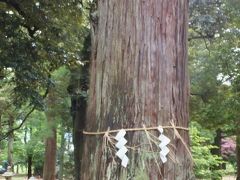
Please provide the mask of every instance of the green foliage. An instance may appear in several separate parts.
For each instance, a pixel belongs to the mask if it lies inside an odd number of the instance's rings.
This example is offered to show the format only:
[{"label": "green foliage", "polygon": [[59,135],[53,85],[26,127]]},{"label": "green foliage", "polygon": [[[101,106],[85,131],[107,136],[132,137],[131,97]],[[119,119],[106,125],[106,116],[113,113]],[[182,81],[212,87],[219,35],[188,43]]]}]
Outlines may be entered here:
[{"label": "green foliage", "polygon": [[73,152],[71,151],[69,151],[65,153],[64,166],[64,177],[67,179],[74,179],[74,161]]},{"label": "green foliage", "polygon": [[43,164],[44,150],[45,145],[44,140],[47,133],[46,130],[46,124],[44,124],[44,122],[45,118],[46,118],[44,113],[39,111],[34,111],[31,115],[28,122],[25,125],[23,129],[16,132],[15,131],[14,152],[14,163],[26,166],[27,164],[27,158],[28,156],[32,156],[32,162],[34,167],[41,166],[42,168]]},{"label": "green foliage", "polygon": [[7,148],[7,143],[3,141],[1,141],[0,144],[0,163],[4,160],[8,159],[7,158],[7,151],[3,151]]},{"label": "green foliage", "polygon": [[211,145],[210,137],[206,137],[208,133],[198,130],[203,128],[202,127],[196,123],[192,123],[190,131],[191,143],[191,148],[194,161],[194,170],[195,174],[198,179],[220,179],[222,174],[223,174],[223,170],[215,170],[213,169],[219,166],[223,163],[223,162],[222,158],[216,155],[212,155],[211,153],[211,149],[215,148],[217,148]]},{"label": "green foliage", "polygon": [[[215,33],[209,40],[207,37],[190,41],[189,52],[191,83],[191,92],[190,113],[192,121],[196,121],[206,128],[213,130],[220,128],[228,135],[232,135],[236,134],[238,121],[239,97],[238,91],[239,81],[239,59],[240,55],[239,51],[240,27],[240,15],[239,11],[240,1],[208,1],[202,0],[200,1],[192,1],[189,5],[197,5],[196,10],[192,10],[195,15],[193,18],[201,18],[205,14],[209,14],[213,20],[215,19],[212,24],[207,23],[205,24],[210,26],[206,28]],[[204,30],[206,26],[201,27],[200,23],[197,27],[190,25],[190,35],[193,30],[197,29],[207,35]],[[201,7],[209,3],[210,6],[203,8]],[[221,23],[221,26],[216,25],[217,22]],[[221,20],[221,16],[223,18],[222,22],[217,20],[217,19]],[[217,26],[215,27],[209,27],[211,26]]]},{"label": "green foliage", "polygon": [[195,39],[204,39],[202,38],[210,39],[214,38],[215,34],[223,33],[222,32],[223,28],[227,20],[227,15],[225,7],[225,1],[214,0],[208,1],[210,0],[190,0],[189,3],[189,25],[190,29],[189,34],[189,38],[190,40]]},{"label": "green foliage", "polygon": [[51,73],[63,65],[71,65],[81,60],[80,53],[82,46],[82,42],[87,28],[84,27],[85,20],[82,17],[82,6],[81,1],[70,0],[68,1],[34,1],[25,0],[20,2],[16,0],[2,0],[0,3],[0,22],[1,26],[0,33],[0,70],[2,78],[6,78],[7,74],[5,73],[6,69],[10,70],[14,75],[9,81],[14,85],[14,103],[19,107],[23,104],[30,102],[31,105],[35,105],[39,109],[44,109],[43,97],[45,90],[53,85],[51,77]]}]

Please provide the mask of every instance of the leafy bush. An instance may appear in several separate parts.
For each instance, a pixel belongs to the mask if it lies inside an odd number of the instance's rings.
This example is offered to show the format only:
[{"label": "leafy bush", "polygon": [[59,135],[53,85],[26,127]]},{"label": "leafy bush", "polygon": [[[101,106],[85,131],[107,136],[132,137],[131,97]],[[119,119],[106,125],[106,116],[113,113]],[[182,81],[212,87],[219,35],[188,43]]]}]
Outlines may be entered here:
[{"label": "leafy bush", "polygon": [[199,129],[201,128],[202,129],[199,124],[195,123],[192,123],[192,126],[190,130],[191,144],[191,149],[193,157],[194,163],[194,171],[196,178],[201,179],[221,179],[222,173],[223,175],[223,170],[214,170],[217,169],[215,168],[220,166],[223,162],[222,158],[216,155],[212,155],[210,150],[217,147],[212,146],[211,143],[211,139],[210,137],[206,137],[208,133],[201,133]]}]

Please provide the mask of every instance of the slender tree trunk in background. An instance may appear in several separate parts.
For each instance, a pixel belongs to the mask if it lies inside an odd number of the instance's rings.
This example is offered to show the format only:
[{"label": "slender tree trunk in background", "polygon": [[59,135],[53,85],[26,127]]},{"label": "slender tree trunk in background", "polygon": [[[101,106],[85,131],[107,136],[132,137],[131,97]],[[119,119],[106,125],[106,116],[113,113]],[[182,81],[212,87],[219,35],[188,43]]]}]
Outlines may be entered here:
[{"label": "slender tree trunk in background", "polygon": [[221,129],[217,129],[216,131],[216,135],[214,139],[214,144],[212,144],[218,148],[216,148],[212,149],[211,153],[218,156],[221,156],[221,145],[222,133]]},{"label": "slender tree trunk in background", "polygon": [[[86,131],[106,131],[110,126],[110,129],[132,128],[141,127],[145,124],[147,126],[169,125],[172,119],[177,126],[188,127],[188,113],[189,83],[187,69],[187,44],[188,0],[152,0],[142,1],[116,0],[104,0],[98,2],[98,7],[97,14],[99,15],[98,22],[94,21],[93,28],[93,36],[91,69],[90,92],[86,123]],[[103,136],[94,136],[84,135],[84,149],[81,168],[81,180],[111,179],[116,180],[136,179],[153,180],[157,179],[176,180],[188,180],[193,179],[191,160],[182,142],[174,135],[173,130],[166,130],[165,132],[169,137],[174,148],[170,146],[173,160],[169,159],[167,163],[163,165],[159,158],[159,148],[154,146],[155,153],[148,153],[151,149],[145,133],[139,131],[127,133],[128,146],[136,146],[140,144],[148,144],[143,147],[138,147],[136,152],[131,150],[127,152],[130,162],[126,169],[121,167],[119,159],[116,159],[118,163],[114,163],[113,159],[108,150],[103,151]],[[180,134],[186,143],[189,144],[189,137],[188,132],[180,130]],[[160,170],[158,167],[153,156],[155,156],[160,164]]]},{"label": "slender tree trunk in background", "polygon": [[2,116],[2,112],[0,112],[0,136],[2,133],[2,118],[1,120]]},{"label": "slender tree trunk in background", "polygon": [[[215,135],[213,146],[216,146],[216,148],[213,148],[211,151],[212,154],[217,156],[221,157],[221,145],[222,133],[221,129],[217,129],[216,132],[216,137]],[[223,169],[224,163],[223,163],[218,166],[216,166],[212,167],[212,171],[220,170]],[[222,177],[221,176],[220,174],[219,177],[213,178],[211,179],[215,180],[215,179],[217,180]]]},{"label": "slender tree trunk in background", "polygon": [[[14,138],[14,134],[15,133],[11,132],[8,137],[8,162],[11,167],[12,171],[14,170],[13,165],[13,146]],[[13,115],[12,117],[11,115],[9,118],[9,130],[13,129],[14,119]]]},{"label": "slender tree trunk in background", "polygon": [[85,37],[83,51],[82,49],[81,55],[82,53],[82,61],[85,61],[85,64],[82,66],[71,69],[71,78],[70,83],[68,89],[68,91],[71,96],[71,111],[73,122],[73,133],[74,155],[74,179],[76,180],[80,180],[81,165],[83,150],[83,134],[81,133],[85,126],[86,119],[87,99],[87,94],[89,83],[89,70],[90,48],[90,42],[91,38],[89,33],[89,35]]},{"label": "slender tree trunk in background", "polygon": [[27,158],[28,170],[28,177],[29,179],[32,175],[32,155],[30,154],[29,153]]},{"label": "slender tree trunk in background", "polygon": [[[217,156],[221,157],[221,143],[222,135],[222,131],[221,129],[217,129],[216,132],[216,137],[215,135],[213,146],[216,146],[216,148],[213,148],[211,151],[211,152],[213,155],[217,155]],[[222,166],[219,166],[214,168],[215,170],[222,169]]]},{"label": "slender tree trunk in background", "polygon": [[[83,137],[82,133],[79,133],[84,129],[86,117],[87,100],[86,93],[87,95],[88,85],[88,64],[87,64],[77,69],[73,70],[72,69],[71,83],[69,87],[68,88],[69,92],[71,95],[71,107],[73,122],[73,134],[74,154],[74,176],[75,180],[80,180],[81,163],[82,157],[83,141]],[[81,94],[78,94],[78,93],[80,89]]]},{"label": "slender tree trunk in background", "polygon": [[59,160],[59,174],[58,178],[59,180],[63,180],[63,176],[64,164],[64,160],[65,144],[66,144],[65,141],[65,129],[63,124],[62,122],[61,129],[61,133],[60,131],[61,135],[61,143],[60,147]]},{"label": "slender tree trunk in background", "polygon": [[[28,173],[28,177],[29,179],[32,175],[32,150],[29,150],[28,148],[27,155],[27,163]],[[24,142],[26,146],[27,142],[27,138],[31,139],[32,135],[32,129],[31,127],[28,129],[27,125],[25,128],[24,137]],[[29,130],[29,134],[28,135],[28,130]],[[28,136],[30,137],[27,137]]]},{"label": "slender tree trunk in background", "polygon": [[240,129],[239,127],[237,132],[236,147],[236,152],[237,154],[236,153],[237,159],[237,180],[240,180]]},{"label": "slender tree trunk in background", "polygon": [[76,106],[74,106],[78,109],[76,112],[75,117],[73,123],[73,137],[74,147],[74,152],[75,174],[75,178],[76,180],[80,180],[81,161],[82,157],[83,138],[81,131],[84,127],[86,110],[86,99],[83,97],[78,97],[76,100]]},{"label": "slender tree trunk in background", "polygon": [[48,106],[48,110],[46,113],[48,124],[48,126],[51,132],[51,135],[46,139],[45,152],[44,164],[43,175],[43,179],[46,180],[55,180],[56,168],[56,152],[57,148],[56,139],[56,123],[55,114],[53,111],[54,107],[56,103],[56,99],[53,94],[52,90],[50,90],[48,96],[48,103],[47,101]]},{"label": "slender tree trunk in background", "polygon": [[79,120],[80,119],[79,115],[77,108],[78,110],[78,104],[80,104],[78,98],[74,97],[72,97],[71,102],[72,105],[71,105],[73,112],[72,110],[73,124],[73,136],[74,154],[74,176],[76,180],[78,180],[80,176],[80,147],[81,149],[80,143],[81,145],[80,138],[80,133],[78,132]]},{"label": "slender tree trunk in background", "polygon": [[43,172],[43,179],[46,180],[55,180],[56,166],[56,129],[52,129],[52,136],[47,138],[46,142],[45,153],[44,167]]}]

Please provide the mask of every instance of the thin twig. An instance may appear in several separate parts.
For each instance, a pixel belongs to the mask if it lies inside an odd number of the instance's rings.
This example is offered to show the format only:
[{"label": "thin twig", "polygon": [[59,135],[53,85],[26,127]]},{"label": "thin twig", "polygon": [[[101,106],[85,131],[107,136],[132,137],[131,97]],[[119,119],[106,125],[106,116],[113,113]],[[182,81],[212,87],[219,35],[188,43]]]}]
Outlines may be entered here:
[{"label": "thin twig", "polygon": [[178,139],[180,139],[182,143],[187,151],[191,159],[193,159],[190,149],[189,149],[187,144],[183,139],[177,130],[177,129],[173,122],[170,122],[174,130],[174,133]]},{"label": "thin twig", "polygon": [[5,135],[0,138],[0,142],[1,141],[7,138],[10,134],[19,129],[20,129],[27,119],[35,109],[37,107],[34,106],[26,115],[22,121],[20,125],[10,130],[6,133],[5,134]]},{"label": "thin twig", "polygon": [[[146,134],[147,138],[149,142],[151,151],[154,152],[153,147],[151,141],[152,140],[148,133],[147,129],[146,128],[144,124],[143,126],[144,130]],[[157,165],[160,175],[162,176],[160,166],[157,160],[155,155],[153,155],[155,161]]]}]

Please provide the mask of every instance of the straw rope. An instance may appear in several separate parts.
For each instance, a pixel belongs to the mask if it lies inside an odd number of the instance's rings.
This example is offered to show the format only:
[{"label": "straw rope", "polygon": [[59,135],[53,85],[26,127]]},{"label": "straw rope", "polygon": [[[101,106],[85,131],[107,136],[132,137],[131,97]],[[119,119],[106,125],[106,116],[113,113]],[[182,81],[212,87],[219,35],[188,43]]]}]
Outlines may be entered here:
[{"label": "straw rope", "polygon": [[[150,127],[134,128],[127,128],[125,129],[124,128],[112,130],[102,131],[94,132],[84,131],[83,129],[83,134],[88,135],[103,135],[107,133],[114,133],[118,132],[122,129],[124,129],[126,131],[130,132],[131,131],[141,131],[152,130],[156,130],[158,129],[158,125],[157,127]],[[174,126],[162,126],[163,129],[175,129],[189,131],[189,129],[184,127]]]},{"label": "straw rope", "polygon": [[[133,146],[126,146],[127,148],[132,150],[136,152],[139,151],[136,149],[141,148],[141,151],[149,153],[159,153],[159,151],[154,151],[153,145],[156,145],[158,148],[159,142],[159,141],[158,137],[148,131],[154,130],[158,130],[159,126],[150,127],[146,127],[143,123],[143,127],[139,128],[128,128],[124,129],[125,128],[110,130],[110,126],[106,131],[100,131],[94,132],[84,131],[83,129],[82,133],[85,135],[95,136],[99,135],[103,135],[103,139],[102,150],[104,153],[106,149],[110,154],[109,154],[111,158],[112,158],[114,163],[116,163],[115,156],[116,151],[117,151],[115,147],[117,142],[113,135],[110,134],[112,133],[116,133],[123,129],[128,132],[139,131],[144,131],[148,140],[148,142],[150,146],[150,150],[148,149],[149,150],[142,149],[142,148],[144,144],[141,144]],[[178,130],[189,131],[189,129],[185,127],[176,126],[173,120],[172,119],[169,126],[160,126],[164,129],[172,129],[174,134],[174,139],[176,138],[180,140],[185,148],[187,153],[191,159],[192,161],[192,157],[191,152],[187,144],[181,136]],[[176,159],[174,151],[170,148],[170,152],[168,156],[173,163],[178,163],[178,160]],[[154,155],[154,160],[156,164],[160,174],[162,176],[160,168],[161,167],[159,163],[157,158]],[[176,148],[173,143],[172,145],[171,143],[168,145],[172,146],[172,148],[176,150]]]}]

